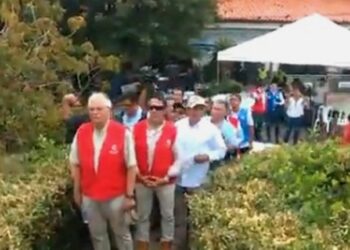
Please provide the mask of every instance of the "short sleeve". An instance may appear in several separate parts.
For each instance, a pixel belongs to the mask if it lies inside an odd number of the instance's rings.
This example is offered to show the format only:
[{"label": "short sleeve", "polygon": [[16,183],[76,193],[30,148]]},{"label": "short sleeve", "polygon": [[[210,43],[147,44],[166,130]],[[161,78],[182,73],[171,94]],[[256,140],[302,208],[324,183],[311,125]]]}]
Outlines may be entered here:
[{"label": "short sleeve", "polygon": [[72,142],[70,150],[69,159],[70,164],[72,165],[79,166],[79,161],[78,152],[77,135],[75,135]]},{"label": "short sleeve", "polygon": [[125,160],[127,168],[138,166],[137,165],[135,150],[135,146],[134,139],[132,133],[129,129],[126,129],[125,134],[125,144],[124,148]]},{"label": "short sleeve", "polygon": [[249,126],[254,126],[254,122],[251,110],[248,110],[247,113],[247,122]]}]

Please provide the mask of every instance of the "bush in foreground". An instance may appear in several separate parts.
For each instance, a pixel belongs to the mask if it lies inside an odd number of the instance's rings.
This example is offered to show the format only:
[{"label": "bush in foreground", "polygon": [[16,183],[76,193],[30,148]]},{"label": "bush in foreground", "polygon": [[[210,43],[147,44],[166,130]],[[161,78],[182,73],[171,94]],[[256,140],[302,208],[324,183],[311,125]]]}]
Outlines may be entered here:
[{"label": "bush in foreground", "polygon": [[79,233],[81,233],[82,225],[76,215],[71,202],[70,182],[69,170],[66,164],[66,150],[63,148],[58,148],[51,143],[42,138],[40,145],[40,149],[21,156],[9,157],[1,157],[0,175],[0,249],[6,250],[43,249],[81,249],[80,247],[71,247],[80,240]]},{"label": "bush in foreground", "polygon": [[350,153],[349,149],[341,148],[332,141],[324,144],[301,144],[295,147],[286,147],[248,156],[239,165],[230,165],[219,170],[214,175],[211,187],[193,197],[190,201],[193,231],[192,240],[192,249],[225,250],[242,249],[347,249],[350,245]]}]

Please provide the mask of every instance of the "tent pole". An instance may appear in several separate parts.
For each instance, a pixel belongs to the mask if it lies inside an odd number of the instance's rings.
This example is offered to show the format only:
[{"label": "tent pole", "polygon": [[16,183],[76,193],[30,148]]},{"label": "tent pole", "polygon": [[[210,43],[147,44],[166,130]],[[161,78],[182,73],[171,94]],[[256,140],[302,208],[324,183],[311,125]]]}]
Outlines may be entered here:
[{"label": "tent pole", "polygon": [[220,82],[220,64],[218,60],[217,61],[217,86]]}]

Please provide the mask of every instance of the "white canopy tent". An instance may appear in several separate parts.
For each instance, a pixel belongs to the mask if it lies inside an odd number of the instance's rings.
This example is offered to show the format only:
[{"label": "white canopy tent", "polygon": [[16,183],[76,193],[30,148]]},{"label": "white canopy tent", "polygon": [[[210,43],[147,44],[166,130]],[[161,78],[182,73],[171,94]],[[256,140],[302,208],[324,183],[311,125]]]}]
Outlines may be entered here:
[{"label": "white canopy tent", "polygon": [[301,65],[316,65],[325,66],[350,67],[350,31],[345,28],[318,14],[305,17],[291,24],[288,24],[274,31],[248,41],[234,47],[229,48],[218,53],[218,61],[233,61],[250,62],[275,63]]}]

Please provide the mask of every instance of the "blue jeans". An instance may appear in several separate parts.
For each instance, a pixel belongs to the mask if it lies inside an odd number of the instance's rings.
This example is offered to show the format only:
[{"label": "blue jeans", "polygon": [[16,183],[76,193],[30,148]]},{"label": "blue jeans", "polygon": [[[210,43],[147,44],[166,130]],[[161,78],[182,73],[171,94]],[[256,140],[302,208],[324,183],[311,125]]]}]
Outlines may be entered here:
[{"label": "blue jeans", "polygon": [[284,138],[284,142],[287,143],[288,143],[291,136],[293,133],[293,144],[297,144],[298,140],[299,140],[300,132],[303,126],[303,117],[288,117],[287,120],[287,128],[286,133]]}]

